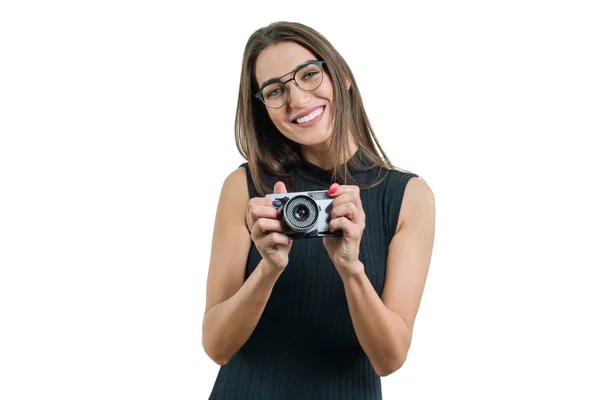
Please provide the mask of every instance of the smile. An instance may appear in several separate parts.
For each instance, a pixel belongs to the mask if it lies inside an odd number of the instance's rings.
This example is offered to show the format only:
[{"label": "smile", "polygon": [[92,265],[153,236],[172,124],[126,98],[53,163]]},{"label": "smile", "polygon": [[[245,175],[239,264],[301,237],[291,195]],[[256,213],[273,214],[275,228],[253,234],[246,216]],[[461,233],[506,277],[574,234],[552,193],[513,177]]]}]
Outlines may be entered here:
[{"label": "smile", "polygon": [[319,108],[308,115],[302,117],[295,120],[294,122],[298,124],[303,124],[313,120],[323,113],[324,107]]}]

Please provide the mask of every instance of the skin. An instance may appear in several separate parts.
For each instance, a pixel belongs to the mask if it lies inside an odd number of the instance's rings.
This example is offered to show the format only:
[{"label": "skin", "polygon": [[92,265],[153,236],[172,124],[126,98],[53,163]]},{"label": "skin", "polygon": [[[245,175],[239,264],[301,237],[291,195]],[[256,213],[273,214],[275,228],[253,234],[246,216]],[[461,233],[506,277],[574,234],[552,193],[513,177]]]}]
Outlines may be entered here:
[{"label": "skin", "polygon": [[[365,267],[359,260],[360,240],[367,224],[358,186],[333,184],[329,194],[334,198],[330,226],[331,230],[341,230],[344,236],[323,238],[323,244],[343,282],[353,325],[359,341],[375,370],[381,376],[386,376],[400,368],[405,361],[411,344],[413,328],[427,276],[433,247],[435,220],[435,202],[433,192],[422,179],[414,178],[407,183],[395,234],[389,246],[385,284],[381,298],[377,294],[365,273]],[[287,265],[289,252],[293,244],[282,232],[283,228],[271,199],[249,198],[244,168],[239,168],[224,181],[216,217],[207,285],[207,298],[203,330],[203,346],[208,355],[216,362],[223,365],[232,357],[246,341],[255,327],[269,298],[272,288]],[[289,103],[279,109],[268,109],[269,116],[282,134],[302,145],[303,154],[307,160],[324,168],[332,168],[328,164],[331,154],[327,153],[327,142],[331,136],[330,113],[333,90],[329,77],[325,76],[322,86],[310,93],[302,92],[292,82],[288,83]],[[294,43],[281,43],[264,50],[257,59],[256,73],[259,84],[270,78],[279,77],[294,70],[301,62],[316,58],[308,50]],[[306,129],[292,122],[293,117],[305,110],[318,105],[325,105],[324,116],[318,124]],[[247,256],[252,240],[263,258],[249,279],[243,280]],[[286,193],[286,187],[279,181],[274,188],[274,193]],[[240,243],[237,251],[231,251],[230,243]],[[357,147],[352,142],[352,153]]]}]

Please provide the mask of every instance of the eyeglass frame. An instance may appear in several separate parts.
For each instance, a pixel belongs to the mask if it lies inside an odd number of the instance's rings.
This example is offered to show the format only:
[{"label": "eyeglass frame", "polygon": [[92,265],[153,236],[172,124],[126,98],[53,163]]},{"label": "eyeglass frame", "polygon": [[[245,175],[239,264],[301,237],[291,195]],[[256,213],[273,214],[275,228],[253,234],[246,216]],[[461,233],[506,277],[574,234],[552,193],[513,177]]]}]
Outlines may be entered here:
[{"label": "eyeglass frame", "polygon": [[[258,99],[267,107],[274,109],[278,109],[284,106],[288,103],[289,99],[289,91],[287,88],[287,82],[293,81],[296,86],[299,89],[305,92],[311,92],[317,89],[322,85],[323,77],[320,84],[315,88],[311,90],[306,90],[300,87],[295,79],[298,72],[309,65],[317,65],[324,73],[325,71],[323,67],[326,61],[318,60],[312,60],[304,63],[300,65],[295,69],[281,76],[274,81],[264,84],[254,96],[254,97]],[[277,107],[272,107],[267,105],[262,94],[262,90],[269,85],[277,82],[282,83],[286,90],[286,100],[281,106]],[[281,81],[282,77],[293,73],[292,78],[285,81]]]}]

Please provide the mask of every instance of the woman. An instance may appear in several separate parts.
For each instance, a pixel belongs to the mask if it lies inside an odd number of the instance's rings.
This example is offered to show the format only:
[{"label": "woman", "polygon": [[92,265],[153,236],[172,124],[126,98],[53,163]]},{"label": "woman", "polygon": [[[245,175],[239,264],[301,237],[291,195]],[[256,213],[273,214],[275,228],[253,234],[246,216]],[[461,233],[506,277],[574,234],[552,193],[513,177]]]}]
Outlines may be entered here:
[{"label": "woman", "polygon": [[[380,377],[389,375],[403,365],[410,345],[413,327],[426,279],[434,239],[434,198],[429,186],[415,174],[395,169],[380,148],[370,127],[352,71],[331,44],[319,32],[298,23],[280,22],[252,33],[244,52],[236,121],[236,139],[239,151],[248,162],[230,174],[223,184],[216,216],[207,285],[206,307],[203,324],[203,345],[207,354],[221,366],[210,399],[381,399]],[[277,208],[281,205],[265,194],[327,190],[334,202],[327,210],[330,230],[340,236],[292,239],[283,233],[285,227]]]}]

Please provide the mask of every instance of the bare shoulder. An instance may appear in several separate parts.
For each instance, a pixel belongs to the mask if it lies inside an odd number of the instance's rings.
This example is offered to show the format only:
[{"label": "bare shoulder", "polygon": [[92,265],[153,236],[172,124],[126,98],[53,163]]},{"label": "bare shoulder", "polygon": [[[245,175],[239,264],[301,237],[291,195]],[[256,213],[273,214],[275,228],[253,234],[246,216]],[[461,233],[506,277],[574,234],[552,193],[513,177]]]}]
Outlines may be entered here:
[{"label": "bare shoulder", "polygon": [[238,195],[241,194],[240,191],[243,192],[248,193],[247,184],[246,171],[244,167],[239,167],[231,172],[224,180],[222,190],[225,191],[234,190],[238,192]]},{"label": "bare shoulder", "polygon": [[[240,211],[244,212],[246,206],[249,199],[249,193],[247,185],[246,171],[244,167],[239,167],[230,173],[225,179],[221,188],[220,203],[222,204],[239,208],[241,207]],[[241,204],[244,204],[243,208]]]},{"label": "bare shoulder", "polygon": [[421,177],[412,177],[406,185],[399,217],[398,221],[397,232],[406,223],[410,223],[415,220],[421,220],[435,214],[435,197],[432,189]]}]

